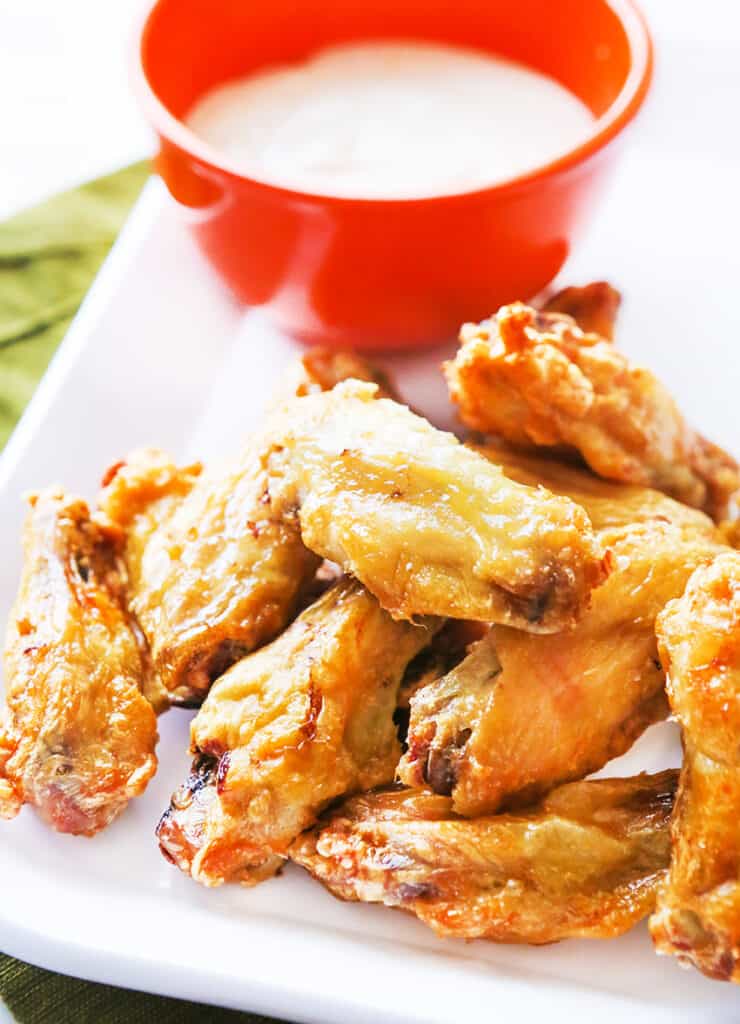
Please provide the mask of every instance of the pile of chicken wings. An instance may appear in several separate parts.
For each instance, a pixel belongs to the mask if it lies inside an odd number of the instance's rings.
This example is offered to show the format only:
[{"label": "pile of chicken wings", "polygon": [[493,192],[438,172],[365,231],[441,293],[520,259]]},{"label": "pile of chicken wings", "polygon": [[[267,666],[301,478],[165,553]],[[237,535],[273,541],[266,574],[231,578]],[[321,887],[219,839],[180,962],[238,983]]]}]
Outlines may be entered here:
[{"label": "pile of chicken wings", "polygon": [[[199,708],[191,726],[192,767],[155,829],[163,855],[197,882],[257,884],[292,859],[342,899],[386,904],[411,912],[441,935],[527,943],[619,935],[648,914],[655,947],[717,979],[740,981],[740,557],[735,505],[740,473],[734,460],[690,427],[660,380],[628,359],[612,341],[620,296],[605,282],[564,290],[540,308],[514,302],[483,323],[463,326],[458,353],[443,369],[468,440],[439,431],[404,404],[386,378],[351,353],[308,351],[272,405],[263,426],[233,458],[210,466],[178,465],[159,449],[139,450],[107,470],[94,506],[55,487],[31,495],[24,536],[25,565],[5,644],[6,706],[0,730],[0,816],[13,817],[26,802],[55,830],[90,836],[106,826],[143,790],[156,770],[157,715],[173,706]],[[630,778],[586,779],[671,713],[682,724],[683,769]]]}]

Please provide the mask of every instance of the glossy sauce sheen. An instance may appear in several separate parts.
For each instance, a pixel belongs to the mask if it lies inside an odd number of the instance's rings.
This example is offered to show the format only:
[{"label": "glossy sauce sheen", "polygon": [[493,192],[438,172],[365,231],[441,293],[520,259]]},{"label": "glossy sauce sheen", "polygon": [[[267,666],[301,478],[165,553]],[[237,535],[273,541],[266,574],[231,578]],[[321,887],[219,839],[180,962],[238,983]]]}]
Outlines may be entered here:
[{"label": "glossy sauce sheen", "polygon": [[481,189],[544,165],[587,138],[593,126],[593,116],[577,98],[552,79],[519,64],[473,50],[415,42],[381,42],[338,46],[321,52],[304,63],[280,67],[217,87],[200,100],[185,119],[188,126],[226,158],[232,168],[253,178],[300,191],[357,198],[416,198]]}]

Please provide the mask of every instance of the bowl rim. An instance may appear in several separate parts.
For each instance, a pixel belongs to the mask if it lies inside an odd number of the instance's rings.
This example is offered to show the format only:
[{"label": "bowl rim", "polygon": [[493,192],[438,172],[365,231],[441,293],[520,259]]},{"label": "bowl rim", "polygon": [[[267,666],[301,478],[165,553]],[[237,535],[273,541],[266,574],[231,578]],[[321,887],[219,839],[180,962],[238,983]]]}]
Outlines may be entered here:
[{"label": "bowl rim", "polygon": [[620,92],[606,111],[594,121],[593,129],[586,139],[560,156],[517,175],[474,189],[416,197],[379,197],[345,196],[294,189],[245,174],[215,147],[206,142],[167,109],[150,83],[143,65],[143,44],[151,17],[161,0],[150,0],[136,22],[133,34],[130,73],[134,93],[144,113],[157,134],[207,167],[276,197],[325,205],[398,205],[406,207],[460,202],[506,195],[577,166],[604,149],[635,117],[644,103],[652,81],[654,62],[654,45],[647,19],[635,0],[603,0],[618,19],[626,34],[630,52],[630,69]]}]

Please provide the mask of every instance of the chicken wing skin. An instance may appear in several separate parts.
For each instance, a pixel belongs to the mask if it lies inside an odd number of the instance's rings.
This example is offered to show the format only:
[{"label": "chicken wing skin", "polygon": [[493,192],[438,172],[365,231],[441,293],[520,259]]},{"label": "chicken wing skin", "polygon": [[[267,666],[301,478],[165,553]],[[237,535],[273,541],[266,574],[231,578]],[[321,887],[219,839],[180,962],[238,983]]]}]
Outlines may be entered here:
[{"label": "chicken wing skin", "polygon": [[135,455],[111,474],[98,503],[107,520],[123,529],[128,540],[125,555],[132,583],[128,601],[149,641],[154,668],[172,704],[199,706],[214,679],[242,656],[275,636],[291,618],[299,601],[301,589],[310,581],[321,561],[303,546],[296,517],[277,513],[268,493],[261,438],[254,438],[237,459],[195,475],[192,469],[178,470],[163,456]]},{"label": "chicken wing skin", "polygon": [[149,667],[145,644],[123,601],[124,582],[115,537],[91,520],[86,503],[54,489],[32,496],[24,533],[25,562],[18,596],[9,620],[5,652],[7,705],[0,733],[0,816],[13,817],[24,803],[33,804],[40,816],[60,832],[91,835],[104,827],[124,809],[129,800],[143,792],[156,767],[157,716],[142,691]]},{"label": "chicken wing skin", "polygon": [[[151,623],[157,608],[150,586],[149,565],[144,562],[150,545],[157,546],[156,535],[170,519],[185,497],[190,494],[202,471],[200,462],[179,468],[165,452],[153,447],[135,451],[109,468],[104,476],[98,500],[98,513],[103,522],[120,533],[127,574],[127,599],[151,642],[156,646],[156,638],[151,631]],[[155,670],[150,673],[145,693],[157,711],[166,710],[170,703],[170,695],[162,680],[163,673]]]},{"label": "chicken wing skin", "polygon": [[196,761],[189,781],[176,793],[157,830],[163,853],[198,881],[212,886],[231,879],[253,884],[275,868],[294,837],[311,824],[320,810],[338,795],[391,781],[401,752],[393,719],[399,685],[407,665],[429,641],[440,622],[416,624],[394,621],[359,583],[346,579],[339,582],[293,622],[274,642],[235,664],[215,685],[192,724],[191,739]]},{"label": "chicken wing skin", "polygon": [[525,812],[468,820],[455,815],[450,799],[418,790],[389,790],[355,796],[328,815],[316,828],[295,840],[289,855],[341,899],[380,903],[412,912],[439,935],[501,942],[542,944],[570,937],[608,938],[622,934],[653,909],[658,881],[664,876],[670,852],[669,821],[678,773],[669,771],[652,776],[573,783],[562,787]]},{"label": "chicken wing skin", "polygon": [[660,650],[669,677],[668,692],[672,709],[683,728],[684,759],[672,830],[673,851],[668,877],[659,890],[657,909],[649,924],[658,952],[674,955],[713,978],[740,982],[740,697],[740,554],[729,551],[692,575],[684,595],[670,603],[657,621]]},{"label": "chicken wing skin", "polygon": [[581,287],[576,286],[568,287],[554,294],[542,307],[543,312],[570,315],[584,333],[596,334],[609,341],[613,341],[615,324],[621,303],[621,294],[607,282],[599,281]]},{"label": "chicken wing skin", "polygon": [[450,392],[464,422],[473,430],[496,434],[517,445],[547,447],[578,452],[595,472],[605,478],[652,487],[720,519],[740,482],[736,461],[688,427],[671,395],[649,370],[632,364],[627,357],[597,335],[582,332],[569,316],[541,313],[520,303],[502,307],[493,319],[461,328],[461,346],[455,359],[445,365]]},{"label": "chicken wing skin", "polygon": [[568,500],[509,481],[496,466],[394,401],[378,398],[375,386],[350,380],[328,392],[294,400],[279,410],[272,425],[273,445],[268,457],[270,502],[279,509],[296,511],[305,545],[357,577],[395,618],[427,614],[511,624],[530,631],[550,632],[572,624],[587,606],[592,588],[604,580],[609,564],[595,540],[585,512]]},{"label": "chicken wing skin", "polygon": [[[160,689],[157,704],[200,705],[213,680],[238,659],[274,637],[295,614],[320,561],[303,546],[296,518],[289,511],[278,514],[270,500],[264,462],[266,440],[260,435],[251,440],[238,458],[202,473],[200,464],[179,468],[163,452],[153,449],[137,452],[108,471],[99,500],[100,511],[110,524],[123,530],[126,539],[125,556],[130,580],[129,601],[148,639]],[[319,349],[306,353],[288,377],[284,395],[308,395],[330,388],[348,376],[377,382],[389,390],[389,381],[358,357],[348,352],[329,352]]]},{"label": "chicken wing skin", "polygon": [[599,541],[612,551],[614,568],[606,583],[594,592],[591,606],[573,631],[550,636],[533,636],[505,627],[494,627],[449,674],[417,691],[411,701],[408,750],[399,768],[400,778],[409,785],[430,785],[435,792],[452,795],[455,810],[470,817],[529,802],[557,785],[596,771],[612,758],[625,752],[645,729],[668,714],[654,628],[655,619],[669,599],[681,593],[694,568],[713,559],[723,547],[709,518],[657,492],[606,482],[569,466],[495,449],[490,454],[501,461],[506,472],[525,482],[542,481],[547,487],[583,503],[594,524]]}]

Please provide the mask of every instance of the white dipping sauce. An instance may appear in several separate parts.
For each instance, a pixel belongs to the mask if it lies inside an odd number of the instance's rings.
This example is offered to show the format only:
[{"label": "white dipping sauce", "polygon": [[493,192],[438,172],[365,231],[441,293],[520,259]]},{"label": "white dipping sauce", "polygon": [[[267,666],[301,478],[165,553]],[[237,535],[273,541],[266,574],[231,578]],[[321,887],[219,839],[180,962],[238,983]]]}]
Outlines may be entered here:
[{"label": "white dipping sauce", "polygon": [[304,192],[363,198],[411,198],[470,191],[499,182],[547,163],[584,140],[593,129],[594,117],[581,101],[554,80],[524,66],[474,50],[414,42],[346,44],[322,51],[304,63],[282,66],[218,87],[203,97],[187,115],[186,124],[224,156],[233,169],[255,179]]}]

